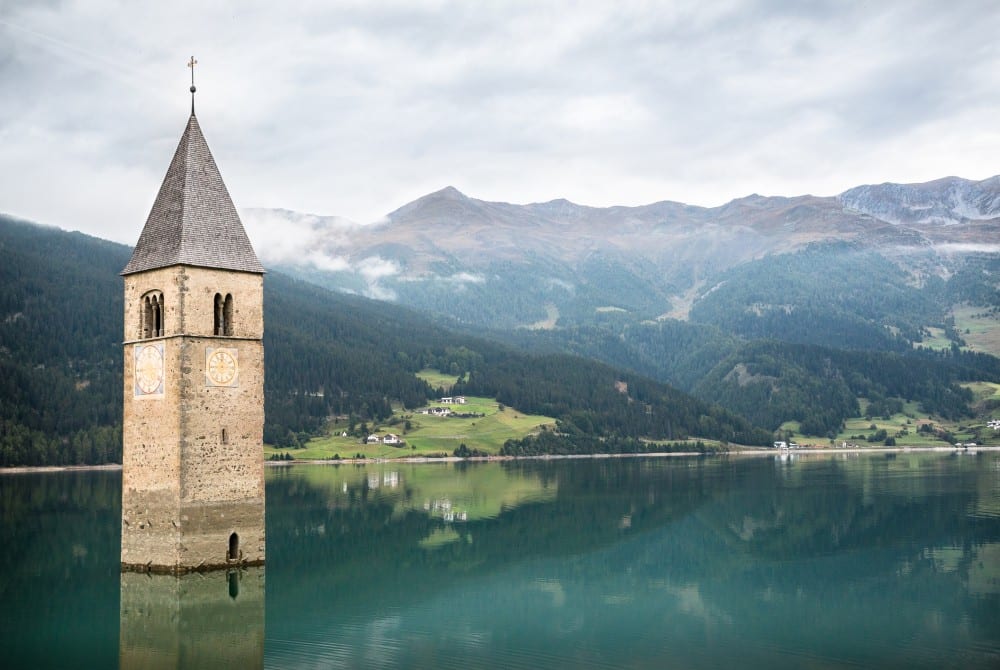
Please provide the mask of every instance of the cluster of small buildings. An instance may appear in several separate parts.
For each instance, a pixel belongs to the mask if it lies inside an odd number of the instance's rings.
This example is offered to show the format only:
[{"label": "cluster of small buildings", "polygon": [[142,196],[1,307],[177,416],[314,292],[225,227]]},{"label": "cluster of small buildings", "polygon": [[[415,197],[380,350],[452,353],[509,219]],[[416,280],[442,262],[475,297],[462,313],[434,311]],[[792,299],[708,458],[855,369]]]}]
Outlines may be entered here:
[{"label": "cluster of small buildings", "polygon": [[404,444],[404,441],[396,434],[389,433],[383,436],[376,434],[371,434],[367,437],[366,442],[368,444],[376,444],[399,445]]},{"label": "cluster of small buildings", "polygon": [[995,431],[1000,430],[1000,419],[993,419],[995,420],[990,420],[987,425]]},{"label": "cluster of small buildings", "polygon": [[432,408],[427,408],[419,410],[420,414],[428,415],[437,416],[441,417],[450,415],[453,413],[451,409],[442,407],[434,407]]},{"label": "cluster of small buildings", "polygon": [[794,442],[776,441],[773,444],[774,448],[783,449],[796,449],[800,447],[799,443]]},{"label": "cluster of small buildings", "polygon": [[[448,416],[453,413],[449,407],[431,407],[419,410],[420,414],[442,417]],[[467,398],[464,396],[457,396],[453,397],[441,397],[438,402],[442,405],[451,405],[458,404],[463,405],[467,403]]]}]

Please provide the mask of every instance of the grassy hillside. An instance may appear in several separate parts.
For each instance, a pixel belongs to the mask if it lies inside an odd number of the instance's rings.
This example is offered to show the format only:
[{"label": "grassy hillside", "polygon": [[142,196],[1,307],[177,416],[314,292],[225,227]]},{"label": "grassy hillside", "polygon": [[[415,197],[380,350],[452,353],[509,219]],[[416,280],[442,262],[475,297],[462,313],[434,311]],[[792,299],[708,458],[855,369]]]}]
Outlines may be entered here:
[{"label": "grassy hillside", "polygon": [[817,434],[804,430],[802,422],[792,421],[784,422],[779,429],[782,439],[793,440],[806,444],[827,445],[883,446],[887,444],[893,446],[936,447],[970,442],[979,445],[1000,445],[1000,432],[988,427],[988,421],[1000,418],[1000,383],[986,382],[965,382],[958,385],[971,396],[974,413],[969,416],[950,418],[926,411],[920,402],[910,401],[895,403],[873,402],[867,398],[859,398],[859,414],[845,418],[836,434]]},{"label": "grassy hillside", "polygon": [[[358,457],[388,459],[411,457],[452,455],[463,443],[470,450],[496,455],[507,440],[519,439],[543,429],[553,429],[557,421],[551,417],[528,414],[499,404],[494,399],[468,396],[466,404],[449,406],[457,414],[471,414],[476,416],[437,416],[399,409],[387,420],[365,425],[366,430],[343,436],[351,427],[345,422],[332,423],[328,435],[311,439],[300,448],[292,451],[271,446],[264,449],[267,457],[288,453],[296,459],[329,459],[335,457],[349,458]],[[364,443],[368,434],[386,435],[390,433],[397,435],[405,442],[401,445]],[[429,406],[438,407],[439,403],[431,402]]]}]

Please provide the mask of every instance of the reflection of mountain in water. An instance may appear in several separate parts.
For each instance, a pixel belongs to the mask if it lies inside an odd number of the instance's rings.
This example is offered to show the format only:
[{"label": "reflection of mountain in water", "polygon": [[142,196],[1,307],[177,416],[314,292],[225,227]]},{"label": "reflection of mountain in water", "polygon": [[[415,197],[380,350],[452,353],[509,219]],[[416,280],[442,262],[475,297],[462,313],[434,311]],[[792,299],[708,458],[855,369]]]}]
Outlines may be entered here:
[{"label": "reflection of mountain in water", "polygon": [[[948,636],[988,637],[995,623],[1000,590],[984,597],[981,587],[992,579],[978,563],[1000,548],[1000,519],[973,519],[965,514],[990,487],[974,464],[962,469],[938,455],[895,458],[872,457],[843,461],[805,458],[791,464],[760,458],[507,463],[471,467],[505,468],[546,481],[558,492],[551,501],[506,508],[499,516],[454,525],[414,508],[400,515],[384,500],[329,508],[324,492],[282,479],[271,480],[269,545],[275,549],[269,633],[281,639],[297,634],[334,640],[338,647],[381,658],[384,664],[418,664],[421,652],[453,644],[471,664],[503,665],[515,650],[572,659],[575,646],[587,639],[587,658],[612,660],[624,645],[635,660],[655,661],[669,646],[680,664],[698,663],[707,643],[734,663],[766,665],[775,649],[759,649],[755,637],[788,651],[818,649],[837,657],[878,664],[895,654],[917,630],[929,644],[914,652],[914,662],[955,661],[932,650],[952,648]],[[945,566],[940,555],[945,546],[955,554]],[[435,647],[426,636],[444,636]],[[447,542],[426,542],[445,533]]]},{"label": "reflection of mountain in water", "polygon": [[115,667],[117,663],[120,558],[121,472],[59,472],[0,475],[0,630],[4,639],[1,664],[5,667],[57,668],[80,667],[85,658],[89,667]]}]

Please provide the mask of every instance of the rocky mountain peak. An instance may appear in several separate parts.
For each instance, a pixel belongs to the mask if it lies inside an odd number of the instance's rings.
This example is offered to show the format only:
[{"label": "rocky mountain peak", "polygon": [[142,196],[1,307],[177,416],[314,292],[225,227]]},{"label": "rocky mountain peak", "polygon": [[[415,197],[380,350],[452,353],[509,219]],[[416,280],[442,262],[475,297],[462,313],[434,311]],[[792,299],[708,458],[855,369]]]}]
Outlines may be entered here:
[{"label": "rocky mountain peak", "polygon": [[425,197],[431,198],[433,197],[459,200],[465,200],[469,198],[466,195],[453,186],[450,185]]},{"label": "rocky mountain peak", "polygon": [[414,219],[430,223],[435,221],[463,219],[473,215],[481,201],[470,198],[453,186],[447,187],[424,196],[401,207],[388,215],[388,219],[394,222]]},{"label": "rocky mountain peak", "polygon": [[904,184],[888,183],[858,186],[843,193],[837,198],[847,210],[866,214],[896,225],[931,225],[948,226],[1000,218],[1000,175],[980,181],[973,181],[950,176],[929,182],[917,184]]}]

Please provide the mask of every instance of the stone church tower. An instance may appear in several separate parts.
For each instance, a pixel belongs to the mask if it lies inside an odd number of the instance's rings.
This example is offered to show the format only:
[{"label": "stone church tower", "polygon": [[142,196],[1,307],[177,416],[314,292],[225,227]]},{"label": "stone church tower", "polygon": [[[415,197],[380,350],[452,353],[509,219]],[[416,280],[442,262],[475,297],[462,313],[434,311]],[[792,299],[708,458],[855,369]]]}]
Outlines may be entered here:
[{"label": "stone church tower", "polygon": [[263,268],[255,254],[203,136],[193,110],[131,259],[124,269],[124,397],[123,437],[122,570],[182,573],[188,571],[263,564],[265,555],[264,485],[262,438],[264,417]]}]

